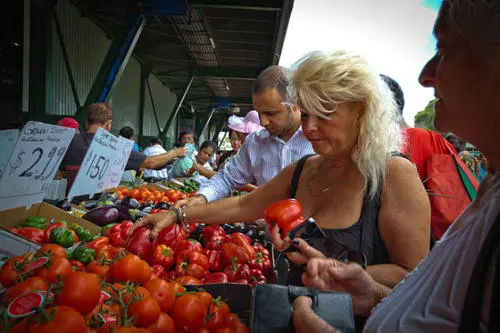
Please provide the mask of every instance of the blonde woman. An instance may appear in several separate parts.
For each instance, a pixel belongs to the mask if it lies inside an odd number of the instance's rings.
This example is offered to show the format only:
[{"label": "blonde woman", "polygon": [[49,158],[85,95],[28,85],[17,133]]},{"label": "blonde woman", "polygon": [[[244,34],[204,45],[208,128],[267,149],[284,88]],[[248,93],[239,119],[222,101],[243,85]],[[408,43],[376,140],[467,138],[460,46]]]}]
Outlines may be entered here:
[{"label": "blonde woman", "polygon": [[[232,198],[216,201],[206,205],[184,208],[183,214],[189,221],[209,224],[256,220],[262,217],[267,206],[279,200],[294,197],[303,205],[303,217],[313,217],[321,229],[310,247],[301,239],[295,239],[293,244],[301,251],[288,254],[289,259],[296,264],[303,264],[313,257],[332,257],[367,263],[367,271],[376,281],[391,287],[397,283],[424,258],[429,249],[430,229],[430,210],[428,198],[415,169],[409,161],[403,158],[390,156],[392,152],[398,149],[401,138],[395,119],[395,104],[388,89],[377,75],[373,74],[360,57],[342,52],[331,53],[313,52],[297,63],[290,79],[292,90],[292,102],[301,108],[302,115],[302,129],[306,138],[310,141],[317,155],[305,157],[298,162],[288,166],[273,179],[251,193],[240,198]],[[150,223],[154,234],[178,220],[175,211],[147,216],[133,228]],[[289,239],[281,240],[276,226],[273,231],[273,240],[277,250],[283,250],[291,244]],[[294,266],[288,284],[301,284],[299,266]],[[293,177],[298,185],[291,187]]]}]

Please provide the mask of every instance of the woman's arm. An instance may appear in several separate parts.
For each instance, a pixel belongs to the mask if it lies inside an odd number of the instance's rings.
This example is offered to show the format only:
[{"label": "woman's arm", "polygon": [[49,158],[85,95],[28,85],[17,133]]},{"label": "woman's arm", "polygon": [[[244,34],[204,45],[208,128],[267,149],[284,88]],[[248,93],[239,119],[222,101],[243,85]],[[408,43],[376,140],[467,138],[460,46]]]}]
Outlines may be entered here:
[{"label": "woman's arm", "polygon": [[197,171],[203,176],[207,177],[205,178],[210,178],[214,176],[216,173],[215,171],[208,169],[196,162],[194,162],[192,167],[189,173],[192,174],[192,172]]},{"label": "woman's arm", "polygon": [[408,272],[414,269],[427,254],[430,246],[430,205],[428,196],[415,168],[408,160],[398,157],[392,157],[388,163],[385,182],[382,186],[381,203],[378,220],[379,231],[389,253],[390,264],[368,266],[367,270],[377,282],[392,288],[402,280]]}]

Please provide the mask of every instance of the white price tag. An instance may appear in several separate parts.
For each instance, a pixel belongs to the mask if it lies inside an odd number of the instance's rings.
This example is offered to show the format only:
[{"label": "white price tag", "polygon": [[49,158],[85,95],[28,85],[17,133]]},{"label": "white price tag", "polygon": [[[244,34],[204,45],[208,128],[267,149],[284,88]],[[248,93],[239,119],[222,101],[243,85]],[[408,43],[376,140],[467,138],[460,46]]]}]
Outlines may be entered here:
[{"label": "white price tag", "polygon": [[50,185],[64,156],[69,145],[75,133],[75,129],[37,122],[28,122],[23,129],[20,137],[16,144],[0,180],[0,209],[28,205],[42,200]]},{"label": "white price tag", "polygon": [[116,186],[118,185],[130,155],[134,141],[121,137],[117,137],[99,127],[88,149],[68,196],[69,201],[75,196],[82,195],[91,195]]},{"label": "white price tag", "polygon": [[0,148],[1,146],[0,155],[0,179],[7,165],[9,159],[19,136],[19,130],[15,129],[11,129],[5,130],[0,131]]}]

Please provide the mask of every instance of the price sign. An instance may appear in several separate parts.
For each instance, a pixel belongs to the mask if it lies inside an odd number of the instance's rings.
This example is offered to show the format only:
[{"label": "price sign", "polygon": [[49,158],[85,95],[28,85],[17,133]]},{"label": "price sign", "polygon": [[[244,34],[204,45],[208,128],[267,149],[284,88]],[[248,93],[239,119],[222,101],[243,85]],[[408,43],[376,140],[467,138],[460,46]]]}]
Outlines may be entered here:
[{"label": "price sign", "polygon": [[75,129],[37,122],[28,122],[23,129],[19,138],[13,150],[0,180],[0,209],[15,207],[23,205],[29,205],[37,201],[41,201],[48,190],[58,168],[75,133]]},{"label": "price sign", "polygon": [[18,139],[19,133],[18,129],[12,129],[8,130],[4,130],[0,131],[0,148],[1,146],[0,155],[0,178],[1,178],[15,145]]},{"label": "price sign", "polygon": [[121,137],[117,137],[106,131],[99,127],[90,145],[67,198],[71,200],[74,196],[90,194],[90,195],[114,187],[118,185],[130,155],[133,145],[133,141]]}]

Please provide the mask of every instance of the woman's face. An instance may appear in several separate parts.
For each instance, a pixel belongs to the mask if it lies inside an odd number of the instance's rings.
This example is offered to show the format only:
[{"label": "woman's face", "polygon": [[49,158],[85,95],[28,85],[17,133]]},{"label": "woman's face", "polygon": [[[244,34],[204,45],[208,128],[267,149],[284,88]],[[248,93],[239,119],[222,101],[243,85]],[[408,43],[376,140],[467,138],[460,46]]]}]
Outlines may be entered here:
[{"label": "woman's face", "polygon": [[492,133],[488,129],[498,125],[500,109],[500,64],[496,61],[491,61],[495,57],[489,52],[484,52],[450,29],[447,20],[448,11],[446,2],[444,2],[435,26],[435,33],[437,40],[437,54],[424,66],[419,79],[422,86],[434,88],[435,96],[438,100],[435,105],[435,127],[442,132],[452,132],[467,141],[477,144],[484,142],[486,133]]},{"label": "woman's face", "polygon": [[[336,106],[336,111],[330,114],[327,120],[319,117],[302,112],[302,129],[305,136],[311,143],[315,152],[326,157],[340,158],[351,155],[351,151],[355,147],[359,133],[360,123],[360,117],[364,108],[361,103],[343,103]],[[332,107],[328,109],[334,109],[334,105]]]},{"label": "woman's face", "polygon": [[230,140],[232,149],[236,152],[239,151],[244,140],[244,137],[243,140],[240,138],[241,133],[234,131],[232,131],[230,135]]},{"label": "woman's face", "polygon": [[198,163],[202,165],[203,165],[209,161],[213,156],[215,152],[213,148],[209,146],[210,147],[205,147],[201,149],[198,153],[196,158]]}]

